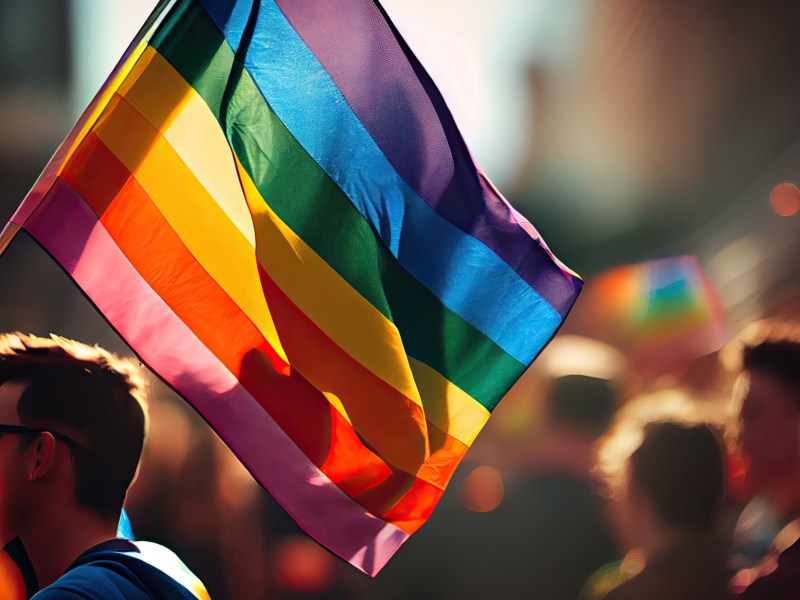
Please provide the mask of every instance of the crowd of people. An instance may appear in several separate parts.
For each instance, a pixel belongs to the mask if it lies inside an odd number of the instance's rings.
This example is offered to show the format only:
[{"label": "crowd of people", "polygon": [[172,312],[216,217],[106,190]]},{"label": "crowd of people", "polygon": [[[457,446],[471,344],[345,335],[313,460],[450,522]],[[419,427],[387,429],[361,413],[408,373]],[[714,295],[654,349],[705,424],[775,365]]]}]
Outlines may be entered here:
[{"label": "crowd of people", "polygon": [[[800,340],[791,337],[763,339],[743,348],[732,412],[709,419],[701,410],[655,412],[639,423],[637,440],[621,458],[617,486],[598,467],[598,448],[610,446],[627,416],[613,382],[591,376],[570,374],[553,380],[534,440],[512,465],[470,472],[484,457],[469,460],[457,473],[434,516],[374,581],[359,574],[303,535],[288,515],[262,490],[202,421],[165,391],[153,393],[145,411],[142,386],[130,364],[107,352],[65,340],[6,335],[0,341],[0,494],[0,596],[26,599],[43,587],[37,598],[395,598],[529,598],[554,599],[703,598],[784,599],[800,597]],[[147,542],[126,541],[116,529],[123,500],[136,538]],[[491,501],[470,500],[469,495],[487,486],[494,491]],[[129,490],[149,426],[138,477]],[[118,590],[118,596],[99,596],[105,588]],[[178,557],[152,541],[167,544]]]}]

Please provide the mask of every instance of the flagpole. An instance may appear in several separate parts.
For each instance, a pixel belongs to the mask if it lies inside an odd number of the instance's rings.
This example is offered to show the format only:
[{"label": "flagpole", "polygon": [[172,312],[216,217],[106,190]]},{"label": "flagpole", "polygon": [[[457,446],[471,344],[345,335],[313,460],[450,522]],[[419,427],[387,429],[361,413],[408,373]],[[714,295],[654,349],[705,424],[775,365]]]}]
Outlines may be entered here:
[{"label": "flagpole", "polygon": [[2,256],[6,249],[12,241],[21,228],[19,224],[9,221],[0,233],[0,256]]}]

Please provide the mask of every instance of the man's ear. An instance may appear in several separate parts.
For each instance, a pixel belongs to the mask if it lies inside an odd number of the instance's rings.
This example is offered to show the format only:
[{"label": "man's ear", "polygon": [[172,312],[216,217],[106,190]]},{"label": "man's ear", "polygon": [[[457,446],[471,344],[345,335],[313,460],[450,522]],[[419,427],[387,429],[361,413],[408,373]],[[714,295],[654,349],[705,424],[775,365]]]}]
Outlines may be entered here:
[{"label": "man's ear", "polygon": [[55,456],[56,450],[56,441],[53,435],[49,432],[45,431],[38,434],[35,440],[29,447],[26,452],[28,472],[28,477],[31,482],[44,478],[51,470]]}]

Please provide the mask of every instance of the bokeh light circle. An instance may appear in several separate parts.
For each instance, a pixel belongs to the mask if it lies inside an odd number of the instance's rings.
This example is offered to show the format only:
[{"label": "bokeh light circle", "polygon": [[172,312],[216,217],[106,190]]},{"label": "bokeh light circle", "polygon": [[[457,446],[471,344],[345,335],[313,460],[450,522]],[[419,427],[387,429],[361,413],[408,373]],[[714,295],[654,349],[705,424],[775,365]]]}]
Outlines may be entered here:
[{"label": "bokeh light circle", "polygon": [[335,566],[333,557],[325,550],[308,538],[294,537],[282,541],[275,550],[275,580],[282,589],[299,594],[318,594],[330,589],[333,585],[335,574]]},{"label": "bokeh light circle", "polygon": [[794,183],[785,182],[777,185],[773,188],[770,194],[770,203],[774,211],[779,215],[783,217],[790,217],[800,212],[800,190]]},{"label": "bokeh light circle", "polygon": [[464,506],[469,510],[475,512],[490,512],[499,506],[504,496],[504,485],[502,476],[496,468],[489,466],[480,466],[473,470],[463,484],[461,495]]}]

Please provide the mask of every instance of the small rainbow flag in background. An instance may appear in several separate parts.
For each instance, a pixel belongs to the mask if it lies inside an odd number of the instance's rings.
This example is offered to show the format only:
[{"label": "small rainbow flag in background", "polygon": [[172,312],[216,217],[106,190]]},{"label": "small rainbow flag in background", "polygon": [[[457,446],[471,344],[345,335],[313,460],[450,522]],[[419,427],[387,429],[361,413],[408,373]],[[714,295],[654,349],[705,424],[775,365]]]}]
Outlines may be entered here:
[{"label": "small rainbow flag in background", "polygon": [[586,334],[611,344],[629,353],[632,362],[652,376],[668,371],[678,364],[719,350],[726,337],[724,311],[718,294],[702,268],[696,256],[686,255],[615,267],[593,278],[579,312],[570,322]]},{"label": "small rainbow flag in background", "polygon": [[6,241],[22,226],[59,262],[139,357],[199,411],[254,475],[315,539],[367,573],[376,574],[402,543],[427,520],[455,468],[496,405],[558,329],[580,290],[581,280],[556,260],[534,229],[501,196],[476,167],[439,92],[377,3],[366,0],[176,0],[162,2],[46,169],[5,230]]}]

